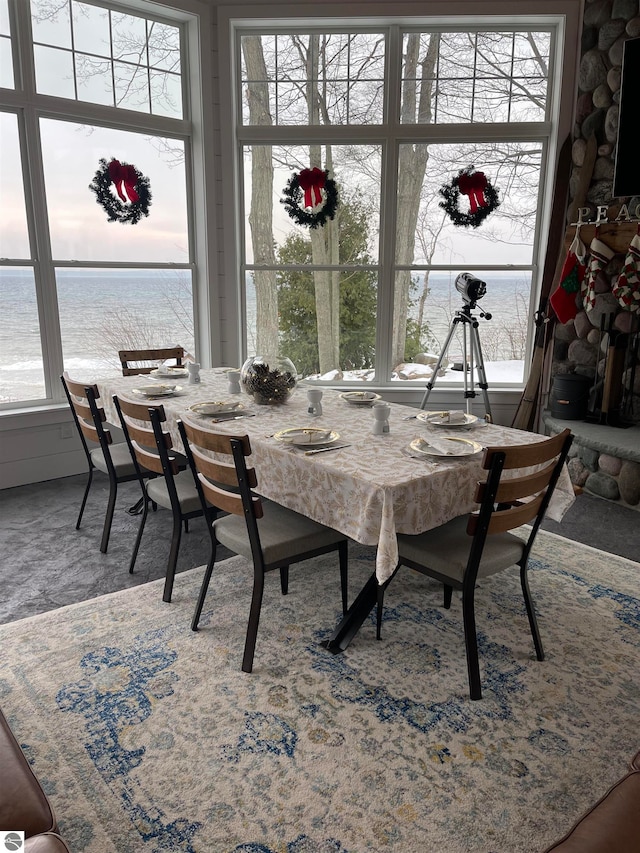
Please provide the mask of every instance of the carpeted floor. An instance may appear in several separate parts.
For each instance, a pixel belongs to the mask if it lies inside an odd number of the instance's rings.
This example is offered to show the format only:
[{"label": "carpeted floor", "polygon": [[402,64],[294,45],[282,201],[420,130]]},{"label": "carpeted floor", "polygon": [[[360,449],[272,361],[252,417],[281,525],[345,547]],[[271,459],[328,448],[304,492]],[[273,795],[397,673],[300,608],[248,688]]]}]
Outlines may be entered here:
[{"label": "carpeted floor", "polygon": [[[108,554],[100,554],[99,546],[108,492],[106,477],[98,473],[95,477],[81,529],[76,532],[75,523],[86,480],[84,476],[72,477],[0,491],[0,577],[4,593],[0,601],[0,623],[22,618],[164,577],[168,557],[170,537],[170,515],[165,509],[150,515],[134,574],[128,574],[128,566],[140,518],[126,514],[126,510],[139,496],[138,484],[126,484],[120,488]],[[640,560],[640,512],[584,494],[577,499],[560,524],[547,520],[543,528],[565,537],[632,560]],[[204,564],[209,556],[209,539],[202,519],[190,522],[190,532],[183,535],[178,565],[178,572]],[[231,556],[222,549],[222,556]]]},{"label": "carpeted floor", "polygon": [[[128,568],[141,517],[129,515],[126,510],[141,496],[138,483],[123,484],[119,488],[108,552],[103,555],[99,549],[108,495],[108,479],[98,472],[95,476],[80,529],[76,530],[75,525],[86,481],[86,476],[77,476],[0,491],[0,577],[4,591],[0,603],[0,623],[15,620],[122,589],[127,589],[165,576],[171,537],[171,513],[163,508],[149,514],[134,572],[129,574]],[[189,521],[189,533],[183,531],[178,561],[178,573],[205,564],[210,554],[210,540],[203,518]],[[223,548],[222,559],[232,555]]]},{"label": "carpeted floor", "polygon": [[[0,703],[59,816],[61,830],[74,853],[140,853],[159,850],[206,853],[499,853],[543,850],[623,772],[638,747],[640,692],[637,677],[640,616],[638,565],[542,532],[537,541],[531,577],[547,658],[535,660],[516,570],[481,583],[477,597],[483,695],[481,702],[469,701],[459,598],[444,612],[439,584],[403,569],[387,590],[382,641],[376,642],[373,621],[366,623],[345,654],[333,656],[319,644],[339,618],[339,581],[335,555],[292,569],[289,596],[280,596],[278,577],[269,575],[253,674],[240,672],[251,580],[250,568],[238,557],[218,565],[200,633],[190,632],[189,622],[202,569],[181,573],[172,604],[162,604],[162,580],[0,627]],[[353,546],[350,561],[353,592],[371,571],[372,550]]]}]

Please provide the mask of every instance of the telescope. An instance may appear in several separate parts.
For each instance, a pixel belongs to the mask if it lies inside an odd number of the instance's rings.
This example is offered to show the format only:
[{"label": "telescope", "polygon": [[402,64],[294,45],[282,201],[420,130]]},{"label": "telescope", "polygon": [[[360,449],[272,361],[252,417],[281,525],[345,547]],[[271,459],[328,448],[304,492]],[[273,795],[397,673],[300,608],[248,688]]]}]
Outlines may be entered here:
[{"label": "telescope", "polygon": [[[477,369],[479,386],[483,393],[486,415],[492,420],[484,362],[478,330],[479,321],[471,312],[476,306],[476,302],[486,294],[487,284],[467,271],[458,275],[455,280],[455,288],[462,296],[464,304],[461,310],[455,312],[446,340],[433,371],[431,380],[427,382],[427,387],[421,405],[421,410],[425,407],[458,324],[462,324],[462,369],[464,376],[464,394],[467,405],[467,413],[471,414],[471,399],[477,395],[474,386],[474,369]],[[479,314],[487,320],[491,320],[491,314],[479,310]]]},{"label": "telescope", "polygon": [[479,279],[468,272],[458,274],[455,280],[455,287],[462,296],[465,303],[467,303],[471,308],[475,307],[476,302],[486,294],[487,286],[485,282]]}]

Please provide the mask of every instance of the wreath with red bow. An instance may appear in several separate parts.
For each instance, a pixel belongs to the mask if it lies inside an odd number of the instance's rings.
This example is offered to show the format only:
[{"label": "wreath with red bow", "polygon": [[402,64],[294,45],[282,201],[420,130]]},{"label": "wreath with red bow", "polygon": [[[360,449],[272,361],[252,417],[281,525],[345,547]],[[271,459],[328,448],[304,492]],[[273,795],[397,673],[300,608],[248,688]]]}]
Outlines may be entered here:
[{"label": "wreath with red bow", "polygon": [[[101,158],[99,168],[89,186],[90,190],[95,193],[97,202],[105,211],[110,222],[116,222],[137,224],[143,216],[148,216],[151,199],[149,179],[143,175],[132,165],[113,159],[108,163],[105,158]],[[110,189],[113,183],[116,194]]]},{"label": "wreath with red bow", "polygon": [[297,224],[312,228],[324,225],[328,220],[334,218],[338,204],[338,191],[335,181],[330,178],[328,171],[316,167],[312,169],[304,169],[298,173],[294,173],[283,191],[284,196],[281,200],[288,214]]},{"label": "wreath with red bow", "polygon": [[[449,184],[443,185],[439,191],[444,200],[438,204],[450,217],[454,225],[478,227],[500,204],[497,190],[492,185],[483,172],[475,171],[473,166],[469,166],[458,173]],[[461,211],[459,207],[461,194],[469,197],[469,211],[465,213]]]}]

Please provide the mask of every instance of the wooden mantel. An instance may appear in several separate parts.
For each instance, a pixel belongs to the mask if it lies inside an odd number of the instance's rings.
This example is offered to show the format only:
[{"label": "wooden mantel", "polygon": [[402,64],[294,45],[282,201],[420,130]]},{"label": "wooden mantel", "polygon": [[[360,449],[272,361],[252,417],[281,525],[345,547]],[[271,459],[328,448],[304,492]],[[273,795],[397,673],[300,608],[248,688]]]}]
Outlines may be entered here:
[{"label": "wooden mantel", "polygon": [[[584,221],[579,228],[579,235],[587,250],[595,235],[600,240],[617,254],[625,254],[633,237],[640,232],[640,220],[629,221],[625,219],[614,221],[620,210],[620,206],[609,208],[607,221],[603,221],[598,224],[594,221]],[[552,285],[551,292],[558,286],[563,264],[568,251],[576,235],[576,223],[567,226],[564,235],[563,246],[564,250],[558,260]]]},{"label": "wooden mantel", "polygon": [[[597,225],[592,222],[586,222],[580,225],[579,235],[588,250],[591,242],[596,235],[596,229],[598,238],[616,253],[625,254],[632,238],[639,232],[640,222],[632,222],[626,221],[614,222],[610,220],[608,222]],[[564,240],[565,256],[576,234],[576,225],[570,225],[566,228]]]}]

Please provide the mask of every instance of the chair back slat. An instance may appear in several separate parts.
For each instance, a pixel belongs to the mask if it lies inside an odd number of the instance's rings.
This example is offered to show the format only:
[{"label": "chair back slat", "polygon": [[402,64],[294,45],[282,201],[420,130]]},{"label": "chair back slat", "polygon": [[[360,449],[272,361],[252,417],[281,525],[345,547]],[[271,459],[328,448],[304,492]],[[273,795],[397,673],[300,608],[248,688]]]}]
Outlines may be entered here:
[{"label": "chair back slat", "polygon": [[528,444],[499,447],[486,447],[482,462],[483,468],[488,469],[492,468],[494,453],[501,453],[505,455],[503,469],[526,468],[542,464],[559,455],[562,451],[567,431],[567,430],[543,441]]},{"label": "chair back slat", "polygon": [[[509,508],[496,511],[491,515],[488,526],[487,534],[503,533],[521,526],[535,518],[538,513],[545,494],[541,494],[532,500]],[[470,514],[467,526],[467,532],[474,537],[479,527],[479,512],[474,512]]]},{"label": "chair back slat", "polygon": [[107,420],[103,407],[98,403],[99,397],[99,390],[96,384],[92,383],[85,384],[81,382],[70,378],[66,370],[61,377],[62,382],[85,452],[89,459],[89,451],[85,439],[93,443],[99,444],[102,449],[108,469],[113,469],[109,448],[113,441],[110,429],[103,427]]},{"label": "chair back slat", "polygon": [[90,388],[93,392],[96,399],[99,398],[99,391],[97,385],[90,383],[84,383],[70,378],[66,371],[63,375],[63,380],[69,392],[76,397],[86,401],[86,389]]},{"label": "chair back slat", "polygon": [[[88,422],[93,422],[93,414],[85,398],[84,400],[78,400],[73,396],[71,402],[72,405],[75,410],[78,417]],[[98,405],[97,409],[99,417],[102,423],[106,423],[106,415],[102,407]]]},{"label": "chair back slat", "polygon": [[121,411],[125,414],[134,419],[145,422],[150,423],[149,408],[156,408],[162,409],[163,415],[164,413],[161,404],[154,404],[150,402],[143,403],[130,401],[120,397],[118,398]]},{"label": "chair back slat", "polygon": [[194,442],[197,447],[203,450],[232,456],[231,439],[241,442],[243,452],[245,456],[251,455],[251,449],[248,435],[231,435],[213,432],[196,426],[184,420],[183,424],[189,440]]},{"label": "chair back slat", "polygon": [[153,430],[147,427],[141,427],[138,423],[128,416],[123,415],[131,439],[143,447],[150,448],[155,448],[156,442]]},{"label": "chair back slat", "polygon": [[[525,475],[501,480],[495,496],[496,503],[507,504],[538,493],[547,487],[554,473],[556,463],[552,463],[540,471]],[[475,498],[476,502],[481,503],[484,498],[487,486],[486,481],[478,483]]]},{"label": "chair back slat", "polygon": [[[131,443],[136,458],[139,464],[142,468],[158,474],[163,474],[164,472],[162,461],[158,452],[140,445],[137,441],[132,438]],[[177,473],[177,469],[171,473]]]},{"label": "chair back slat", "polygon": [[169,431],[162,431],[162,424],[166,422],[166,415],[162,405],[132,402],[114,395],[113,400],[119,415],[125,436],[134,460],[142,470],[141,475],[146,471],[164,475],[172,503],[179,504],[173,478],[181,470],[174,456],[169,452],[174,448]]},{"label": "chair back slat", "polygon": [[[238,435],[231,435],[204,430],[185,421],[179,421],[179,428],[192,469],[207,500],[219,509],[238,515],[244,515],[248,523],[253,529],[253,535],[259,548],[259,538],[254,520],[263,517],[263,508],[261,498],[249,491],[258,485],[255,469],[246,467],[246,456],[251,454],[250,440],[246,434]],[[206,453],[216,453],[234,458],[233,464],[211,457]],[[241,477],[245,480],[241,485]],[[244,499],[242,495],[243,489],[245,493]],[[237,450],[234,455],[234,445]]]},{"label": "chair back slat", "polygon": [[[209,503],[224,512],[241,516],[244,515],[244,508],[242,496],[238,493],[231,492],[218,486],[214,483],[210,482],[204,474],[199,472],[198,479],[201,485],[205,497]],[[261,518],[263,514],[261,498],[254,496],[252,501],[256,518]]]},{"label": "chair back slat", "polygon": [[[94,443],[100,444],[100,438],[97,430],[94,424],[83,419],[79,418],[78,421],[78,425],[86,439]],[[113,441],[110,430],[103,429],[103,438],[107,444],[111,445]]]},{"label": "chair back slat", "polygon": [[[533,520],[533,527],[528,539],[527,553],[532,544],[553,492],[572,441],[571,431],[567,429],[555,436],[528,446],[492,447],[486,449],[483,464],[490,459],[491,465],[486,480],[477,485],[476,499],[481,506],[469,516],[467,532],[476,539],[471,554],[481,554],[485,536],[514,529]],[[526,470],[514,477],[502,477],[505,469],[513,470],[517,466],[521,468],[539,468],[533,471]]]},{"label": "chair back slat", "polygon": [[[220,485],[238,489],[238,476],[235,465],[215,459],[203,453],[198,445],[194,443],[191,450],[196,461],[198,470],[209,479]],[[257,484],[257,477],[253,468],[247,468],[247,481],[250,488],[255,488]]]},{"label": "chair back slat", "polygon": [[[162,463],[157,447],[155,434],[150,421],[150,406],[142,403],[131,402],[119,397],[114,396],[114,404],[116,405],[130,450],[141,469],[158,474],[164,474]],[[156,406],[152,408],[162,408]]]},{"label": "chair back slat", "polygon": [[[184,347],[178,346],[173,347],[155,348],[135,350],[120,350],[118,354],[122,369],[123,376],[140,375],[148,374],[158,366],[157,362],[175,358],[175,366],[179,367],[183,366],[183,361],[185,357]],[[147,365],[141,363],[150,361],[156,363]]]}]

